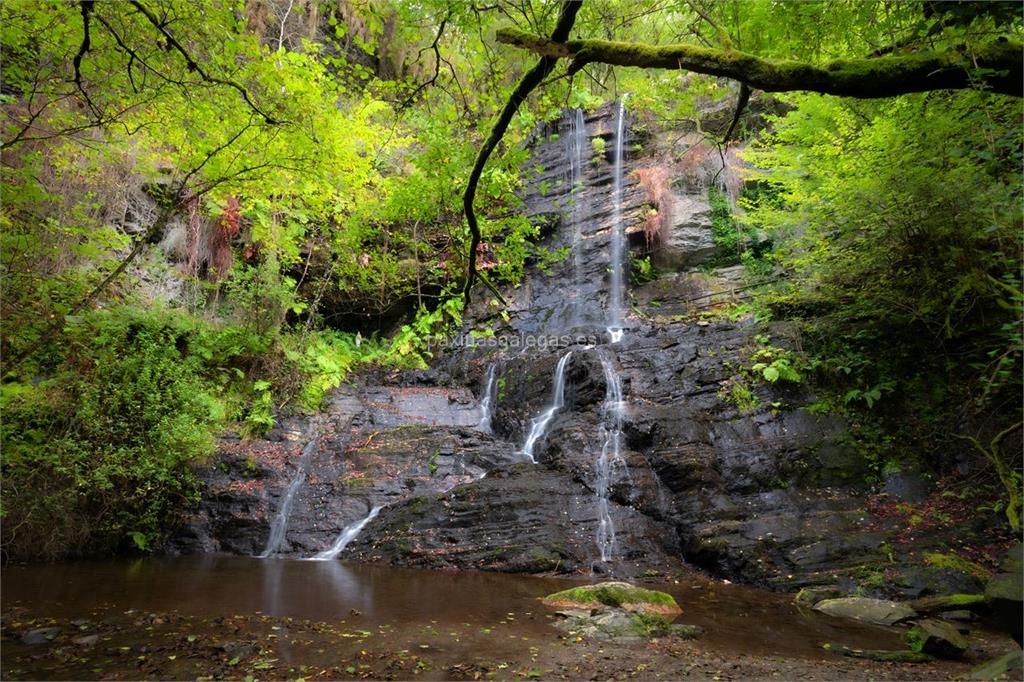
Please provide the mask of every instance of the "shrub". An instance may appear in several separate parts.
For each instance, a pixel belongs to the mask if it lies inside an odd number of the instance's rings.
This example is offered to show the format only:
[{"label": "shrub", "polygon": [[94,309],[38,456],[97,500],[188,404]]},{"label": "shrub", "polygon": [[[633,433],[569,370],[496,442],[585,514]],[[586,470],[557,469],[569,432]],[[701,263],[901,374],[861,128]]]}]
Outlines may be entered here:
[{"label": "shrub", "polygon": [[198,354],[188,352],[195,331],[183,317],[124,310],[117,313],[99,311],[79,319],[67,329],[60,362],[44,380],[11,382],[3,386],[3,548],[18,558],[47,558],[136,548],[145,550],[158,542],[174,520],[175,511],[197,494],[196,483],[188,464],[213,450],[212,428],[224,415],[223,405],[215,398],[216,384]]}]

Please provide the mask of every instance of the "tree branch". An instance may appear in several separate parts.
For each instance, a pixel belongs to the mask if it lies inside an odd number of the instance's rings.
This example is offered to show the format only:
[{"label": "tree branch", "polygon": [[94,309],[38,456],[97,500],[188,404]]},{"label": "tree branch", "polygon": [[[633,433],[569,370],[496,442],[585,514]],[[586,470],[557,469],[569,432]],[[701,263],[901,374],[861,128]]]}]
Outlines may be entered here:
[{"label": "tree branch", "polygon": [[598,40],[576,40],[565,42],[543,38],[515,28],[505,28],[497,32],[498,41],[528,50],[548,59],[572,59],[570,70],[575,71],[590,63],[604,63],[610,65],[683,70],[736,80],[752,88],[768,92],[806,91],[860,98],[878,98],[931,90],[986,87],[994,92],[1019,97],[1024,96],[1024,64],[1021,41],[1003,38],[978,48],[974,61],[959,50],[927,51],[903,55],[837,60],[818,66],[805,62],[765,59],[738,50],[707,48],[689,44],[655,45]]},{"label": "tree branch", "polygon": [[[538,63],[525,74],[511,94],[478,154],[469,178],[463,198],[463,205],[467,223],[471,233],[471,240],[468,256],[468,267],[463,289],[463,296],[466,307],[470,303],[471,289],[477,276],[476,259],[476,251],[481,239],[478,221],[473,206],[478,185],[485,165],[506,131],[516,111],[529,94],[554,68],[560,57],[542,56]],[[583,0],[563,0],[557,24],[548,43],[559,44],[567,39]]]},{"label": "tree branch", "polygon": [[90,16],[94,8],[95,0],[80,0],[80,10],[82,19],[83,37],[79,49],[73,59],[74,77],[74,82],[79,92],[81,93],[92,112],[99,115],[99,113],[88,94],[82,82],[81,65],[83,59],[87,52],[91,49]]},{"label": "tree branch", "polygon": [[731,123],[722,140],[721,145],[726,145],[731,137],[749,100],[751,93],[750,87],[745,83],[741,83],[736,109]]},{"label": "tree branch", "polygon": [[246,89],[241,85],[231,80],[213,77],[206,73],[192,57],[189,53],[165,27],[159,18],[137,0],[129,0],[130,4],[138,10],[163,36],[168,46],[176,51],[185,59],[188,70],[196,73],[206,82],[228,86],[238,91],[249,106],[264,119],[267,124],[276,125],[278,122],[262,110],[254,103]]}]

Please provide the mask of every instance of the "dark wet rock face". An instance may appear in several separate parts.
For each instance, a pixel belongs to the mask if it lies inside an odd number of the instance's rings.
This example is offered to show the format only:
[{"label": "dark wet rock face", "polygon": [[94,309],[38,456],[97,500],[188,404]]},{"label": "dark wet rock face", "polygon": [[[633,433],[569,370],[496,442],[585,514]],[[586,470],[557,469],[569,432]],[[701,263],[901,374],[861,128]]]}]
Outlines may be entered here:
[{"label": "dark wet rock face", "polygon": [[345,528],[367,516],[373,507],[392,504],[417,495],[441,492],[480,478],[487,470],[517,460],[511,446],[467,425],[479,416],[469,391],[432,388],[373,386],[334,395],[326,413],[312,423],[295,421],[280,426],[264,440],[224,444],[213,466],[201,471],[206,489],[202,502],[167,546],[172,553],[221,552],[258,555],[265,549],[271,526],[289,484],[298,473],[302,449],[314,436],[318,443],[290,508],[284,543],[274,554],[286,556],[311,556],[329,547]]},{"label": "dark wet rock face", "polygon": [[[445,494],[415,497],[386,510],[352,546],[350,556],[361,560],[382,561],[398,565],[434,568],[469,568],[509,572],[589,572],[591,568],[602,569],[594,540],[596,522],[592,492],[566,476],[523,463],[494,473],[470,485],[460,486]],[[664,528],[639,512],[617,505],[612,514],[627,549],[624,559],[646,569],[654,567],[666,571],[680,567],[671,546],[665,547]]]}]

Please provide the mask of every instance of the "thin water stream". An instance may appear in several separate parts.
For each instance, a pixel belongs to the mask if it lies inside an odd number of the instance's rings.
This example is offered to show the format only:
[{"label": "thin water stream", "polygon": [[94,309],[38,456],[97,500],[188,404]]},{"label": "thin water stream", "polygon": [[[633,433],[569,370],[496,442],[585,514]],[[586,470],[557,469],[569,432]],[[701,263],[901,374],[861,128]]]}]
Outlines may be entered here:
[{"label": "thin water stream", "polygon": [[531,421],[531,427],[521,451],[523,455],[533,463],[537,463],[534,454],[534,449],[537,443],[544,435],[549,424],[557,412],[564,407],[565,368],[573,352],[568,351],[559,361],[556,367],[553,384],[553,396],[551,405]]},{"label": "thin water stream", "polygon": [[613,215],[610,242],[610,261],[609,265],[611,272],[609,288],[608,321],[608,332],[612,344],[621,341],[623,334],[622,308],[623,284],[623,243],[622,198],[624,147],[626,112],[625,103],[626,97],[624,94],[619,103],[614,144],[613,195]]},{"label": "thin water stream", "polygon": [[602,562],[607,562],[614,558],[617,552],[615,527],[609,508],[609,491],[613,471],[616,466],[625,466],[622,454],[622,432],[625,406],[624,402],[621,378],[615,367],[613,358],[602,352],[599,356],[606,384],[606,394],[602,412],[601,434],[603,441],[595,466],[595,493],[599,524],[596,533],[596,540]]},{"label": "thin water stream", "polygon": [[260,558],[268,558],[278,551],[285,538],[292,505],[295,495],[305,481],[306,473],[310,461],[317,448],[317,438],[313,437],[306,445],[301,455],[297,469],[281,500],[280,507],[271,526],[271,530],[264,551],[260,554]]},{"label": "thin water stream", "polygon": [[582,220],[585,213],[583,203],[583,185],[585,152],[589,138],[582,109],[577,108],[566,113],[568,133],[566,136],[567,156],[569,162],[570,204],[569,219],[572,226],[572,240],[571,244],[573,283],[572,291],[573,303],[573,325],[579,325],[582,321]]},{"label": "thin water stream", "polygon": [[367,515],[358,521],[344,528],[337,539],[331,547],[315,555],[312,560],[333,560],[337,558],[345,548],[349,544],[358,536],[365,526],[377,516],[384,507],[383,505],[373,507]]},{"label": "thin water stream", "polygon": [[480,405],[480,420],[478,426],[480,430],[486,433],[491,433],[492,429],[492,421],[495,385],[496,364],[492,363],[488,369],[486,383],[482,399]]}]

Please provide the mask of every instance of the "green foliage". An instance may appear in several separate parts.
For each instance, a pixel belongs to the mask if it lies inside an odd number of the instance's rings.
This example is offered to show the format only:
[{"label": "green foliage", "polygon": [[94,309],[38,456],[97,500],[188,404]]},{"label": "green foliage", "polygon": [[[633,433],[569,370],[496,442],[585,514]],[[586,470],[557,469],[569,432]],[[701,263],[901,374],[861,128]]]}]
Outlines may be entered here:
[{"label": "green foliage", "polygon": [[787,350],[767,345],[755,350],[751,357],[753,363],[749,368],[749,373],[770,383],[774,383],[780,380],[799,384],[803,378],[798,368],[802,363],[801,359]]},{"label": "green foliage", "polygon": [[718,398],[724,402],[732,405],[742,412],[752,412],[759,404],[759,399],[753,392],[750,387],[742,377],[733,377],[718,393]]},{"label": "green foliage", "polygon": [[426,358],[433,356],[430,350],[431,343],[439,340],[444,333],[452,331],[460,325],[463,302],[461,298],[449,298],[443,305],[432,311],[421,308],[412,324],[403,326],[399,332],[392,338],[391,349],[399,361],[411,367],[426,367]]},{"label": "green foliage", "polygon": [[52,376],[41,382],[20,381],[3,384],[3,452],[5,549],[20,556],[49,557],[130,547],[142,549],[154,546],[174,519],[176,510],[197,493],[188,464],[209,454],[213,447],[212,431],[223,414],[217,370],[188,349],[199,334],[187,318],[159,312],[99,311],[75,320],[65,332],[65,342],[57,354]]},{"label": "green foliage", "polygon": [[[813,96],[788,97],[797,108],[775,121],[772,135],[746,155],[761,170],[759,192],[750,195],[743,222],[774,237],[771,258],[788,276],[784,282],[754,294],[759,303],[772,309],[774,317],[796,322],[824,401],[849,414],[862,432],[861,445],[879,453],[947,450],[955,427],[998,406],[1001,421],[1019,421],[1015,397],[1021,393],[1021,184],[1019,174],[1022,138],[1019,101],[972,92],[908,96],[884,101],[858,102]],[[1014,458],[1000,475],[1009,480]]]},{"label": "green foliage", "polygon": [[710,186],[708,190],[708,200],[712,210],[711,214],[713,237],[715,248],[715,254],[711,262],[713,266],[720,267],[740,264],[741,257],[755,235],[754,231],[748,226],[740,223],[735,219],[729,199],[725,193],[716,186]]},{"label": "green foliage", "polygon": [[658,273],[651,261],[650,256],[646,256],[641,258],[635,257],[631,259],[630,281],[632,285],[638,286],[657,279]]},{"label": "green foliage", "polygon": [[298,398],[303,407],[314,410],[320,407],[325,396],[330,390],[339,386],[349,372],[360,365],[378,362],[386,364],[394,360],[389,356],[387,343],[374,339],[362,339],[360,335],[327,330],[304,336],[293,336],[282,339],[286,357],[300,377],[301,387]]}]

